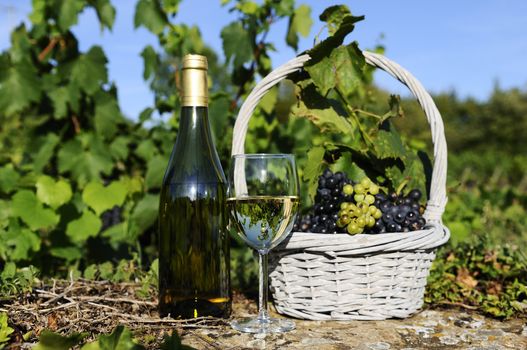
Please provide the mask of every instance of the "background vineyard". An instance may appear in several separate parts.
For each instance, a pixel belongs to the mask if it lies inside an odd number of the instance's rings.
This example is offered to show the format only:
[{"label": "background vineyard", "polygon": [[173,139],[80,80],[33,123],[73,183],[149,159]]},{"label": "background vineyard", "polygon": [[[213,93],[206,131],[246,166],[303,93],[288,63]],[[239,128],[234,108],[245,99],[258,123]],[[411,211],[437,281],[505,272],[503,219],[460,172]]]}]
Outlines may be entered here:
[{"label": "background vineyard", "polygon": [[[67,1],[34,0],[29,25],[20,24],[11,34],[11,47],[0,54],[0,266],[0,298],[8,298],[32,287],[35,275],[42,279],[67,276],[126,281],[137,279],[143,281],[142,297],[149,297],[156,286],[156,225],[159,187],[177,133],[179,102],[179,62],[187,52],[207,55],[211,80],[210,120],[224,169],[228,165],[234,120],[239,107],[258,79],[269,73],[273,67],[269,54],[273,47],[266,34],[277,21],[289,22],[285,42],[296,50],[299,35],[308,35],[315,17],[308,6],[288,1],[263,1],[260,5],[244,0],[223,2],[233,13],[233,21],[221,30],[225,61],[201,39],[199,28],[175,23],[179,0],[137,0],[134,24],[157,35],[159,49],[147,45],[141,54],[144,60],[143,78],[155,94],[155,104],[130,119],[123,117],[117,95],[118,87],[108,79],[108,61],[102,48],[95,45],[82,53],[71,29],[83,11],[95,10],[103,33],[112,28],[116,13],[109,0],[81,0]],[[516,248],[527,243],[527,154],[524,146],[527,127],[527,91],[520,89],[502,90],[497,86],[488,101],[458,98],[454,92],[433,96],[444,119],[449,152],[448,205],[443,219],[452,232],[452,239],[433,269],[427,300],[432,303],[457,302],[472,304],[495,316],[509,316],[527,311],[527,262],[524,254]],[[357,109],[357,124],[366,130],[376,127],[362,110],[388,120],[396,126],[383,136],[402,147],[392,156],[374,148],[368,164],[355,167],[352,153],[337,145],[353,139],[329,116],[321,121],[307,120],[316,107],[303,105],[302,99],[318,100],[322,95],[318,89],[297,102],[298,87],[306,81],[301,75],[269,92],[257,109],[249,127],[246,152],[294,152],[298,157],[303,177],[304,207],[309,206],[313,180],[321,169],[311,166],[323,160],[358,177],[373,170],[373,159],[404,158],[404,171],[385,177],[387,187],[398,185],[412,170],[412,185],[423,187],[426,169],[417,156],[418,152],[431,154],[429,127],[414,100],[400,100],[375,86],[371,69],[347,67],[355,72],[352,86],[346,86],[343,100]],[[232,259],[234,287],[246,290],[253,286],[255,260],[248,249],[234,241]],[[348,32],[359,19],[339,6],[320,18],[327,23],[329,36],[337,37],[345,23]],[[324,59],[339,60],[338,56],[323,56],[318,64],[307,69],[313,78],[324,70]],[[346,46],[345,54],[360,62],[360,43]],[[321,81],[309,80],[320,89]],[[383,47],[367,48],[382,53]],[[352,33],[345,43],[353,41]]]}]

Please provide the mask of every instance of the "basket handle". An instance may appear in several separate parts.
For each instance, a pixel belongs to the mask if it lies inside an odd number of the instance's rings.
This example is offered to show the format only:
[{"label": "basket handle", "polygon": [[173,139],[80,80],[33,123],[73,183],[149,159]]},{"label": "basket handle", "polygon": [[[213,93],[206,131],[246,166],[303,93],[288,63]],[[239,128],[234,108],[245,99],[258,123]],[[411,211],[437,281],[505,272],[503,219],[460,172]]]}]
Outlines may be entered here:
[{"label": "basket handle", "polygon": [[[427,118],[431,129],[434,152],[433,170],[431,181],[430,195],[424,215],[427,221],[442,222],[441,217],[447,203],[446,190],[447,160],[447,149],[442,118],[432,98],[419,81],[406,70],[396,63],[379,54],[362,51],[367,63],[375,67],[382,69],[408,87],[421,106]],[[242,105],[238,114],[233,131],[232,155],[244,154],[244,145],[249,121],[257,105],[266,92],[290,74],[302,68],[305,63],[310,60],[310,55],[304,54],[293,59],[280,66],[265,77],[255,86]]]}]

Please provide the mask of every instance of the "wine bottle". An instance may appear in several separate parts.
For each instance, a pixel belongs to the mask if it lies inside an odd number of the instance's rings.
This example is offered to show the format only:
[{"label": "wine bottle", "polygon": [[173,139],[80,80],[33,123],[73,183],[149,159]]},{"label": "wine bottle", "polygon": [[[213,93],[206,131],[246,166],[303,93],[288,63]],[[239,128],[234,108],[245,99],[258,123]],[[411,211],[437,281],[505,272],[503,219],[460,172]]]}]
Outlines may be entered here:
[{"label": "wine bottle", "polygon": [[159,309],[161,317],[169,315],[174,318],[194,318],[204,316],[229,317],[231,310],[231,300],[229,254],[229,237],[227,229],[226,194],[225,177],[212,139],[208,117],[207,57],[196,55],[187,55],[183,58],[181,109],[178,135],[164,177],[160,195],[159,218]]}]

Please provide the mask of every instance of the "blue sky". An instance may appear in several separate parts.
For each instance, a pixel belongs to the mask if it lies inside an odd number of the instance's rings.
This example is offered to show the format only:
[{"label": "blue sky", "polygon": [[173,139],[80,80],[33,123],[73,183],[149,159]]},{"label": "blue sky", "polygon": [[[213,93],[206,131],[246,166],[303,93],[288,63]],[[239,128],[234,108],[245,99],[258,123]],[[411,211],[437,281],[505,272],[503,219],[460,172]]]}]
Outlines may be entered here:
[{"label": "blue sky", "polygon": [[[311,48],[315,34],[322,28],[318,16],[326,6],[339,3],[346,3],[355,15],[366,15],[366,20],[359,23],[350,38],[358,41],[361,48],[366,49],[381,43],[386,46],[386,56],[400,64],[417,77],[431,93],[454,90],[462,97],[471,96],[481,99],[487,98],[498,81],[501,88],[519,87],[527,89],[527,0],[509,0],[505,1],[489,0],[468,1],[450,0],[434,1],[412,0],[390,1],[376,0],[336,1],[297,0],[297,4],[306,4],[312,7],[313,26],[309,37],[300,39],[299,51]],[[153,104],[153,97],[142,78],[143,64],[139,54],[146,44],[156,44],[156,38],[145,29],[133,29],[134,0],[112,0],[117,9],[116,21],[112,32],[100,32],[94,12],[90,10],[83,13],[74,29],[83,51],[96,43],[103,47],[110,61],[109,68],[110,79],[118,83],[120,104],[126,115],[134,119],[142,109]],[[199,25],[205,42],[222,54],[220,32],[222,27],[235,19],[235,15],[228,12],[228,7],[220,7],[220,0],[183,0],[175,22]],[[0,51],[9,46],[9,31],[26,18],[31,9],[31,0],[0,0]],[[274,42],[278,51],[271,56],[275,67],[293,57],[296,53],[285,45],[286,20],[277,24],[268,37]],[[406,94],[406,89],[383,72],[376,74],[376,82],[393,93]]]}]

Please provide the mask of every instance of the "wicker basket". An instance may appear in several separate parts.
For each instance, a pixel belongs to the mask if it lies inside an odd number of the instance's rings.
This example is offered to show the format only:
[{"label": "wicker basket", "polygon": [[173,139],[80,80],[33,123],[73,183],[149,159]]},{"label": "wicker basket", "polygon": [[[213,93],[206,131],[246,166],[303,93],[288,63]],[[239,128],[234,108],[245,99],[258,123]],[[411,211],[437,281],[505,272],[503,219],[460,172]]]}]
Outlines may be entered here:
[{"label": "wicker basket", "polygon": [[[418,100],[430,124],[434,149],[434,162],[429,199],[424,216],[428,223],[423,230],[404,233],[391,233],[372,235],[325,234],[293,232],[290,237],[271,253],[270,286],[276,308],[280,313],[303,319],[320,320],[379,320],[393,317],[404,318],[416,312],[423,305],[423,296],[431,264],[435,257],[435,249],[449,240],[449,231],[442,223],[441,217],[447,201],[445,188],[447,163],[447,152],[442,119],[431,97],[411,74],[397,64],[378,54],[363,51],[367,63],[384,70],[407,86]],[[256,106],[266,92],[289,74],[299,69],[311,58],[307,55],[302,55],[286,63],[269,74],[255,87],[242,106],[234,127],[232,154],[242,154],[249,120]]]}]

